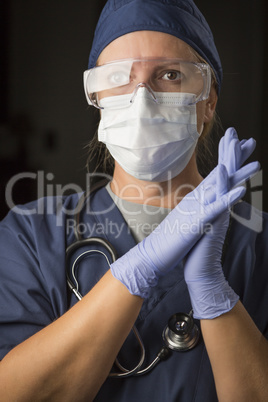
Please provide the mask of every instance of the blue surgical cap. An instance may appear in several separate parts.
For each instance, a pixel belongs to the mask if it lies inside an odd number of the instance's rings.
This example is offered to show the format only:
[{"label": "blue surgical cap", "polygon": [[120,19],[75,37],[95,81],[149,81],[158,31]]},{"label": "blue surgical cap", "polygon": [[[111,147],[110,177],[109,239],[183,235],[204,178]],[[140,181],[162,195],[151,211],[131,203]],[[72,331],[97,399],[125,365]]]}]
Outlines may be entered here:
[{"label": "blue surgical cap", "polygon": [[212,68],[215,74],[218,86],[218,90],[220,90],[222,79],[222,71],[221,62],[214,41],[213,35],[208,24],[203,16],[192,0],[108,0],[101,14],[96,28],[90,55],[88,68],[93,68],[96,64],[98,58],[103,49],[110,43],[117,38],[123,35],[131,32],[145,30],[156,31],[170,34],[182,40],[191,46],[199,55],[205,59]]}]

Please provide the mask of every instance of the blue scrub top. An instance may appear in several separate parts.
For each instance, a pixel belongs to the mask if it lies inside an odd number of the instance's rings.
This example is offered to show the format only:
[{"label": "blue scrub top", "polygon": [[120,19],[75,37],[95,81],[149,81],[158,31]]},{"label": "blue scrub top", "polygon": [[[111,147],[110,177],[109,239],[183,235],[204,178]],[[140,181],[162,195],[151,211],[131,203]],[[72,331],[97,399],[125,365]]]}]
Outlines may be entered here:
[{"label": "blue scrub top", "polygon": [[[75,241],[74,230],[74,219],[75,209],[80,195],[75,194],[63,198],[57,197],[41,199],[10,212],[0,224],[0,357],[1,360],[12,348],[49,324],[67,311],[78,300],[67,290],[65,271],[65,248]],[[149,373],[143,376],[120,379],[109,378],[105,382],[95,400],[116,402],[175,401],[186,402],[193,401],[208,402],[217,400],[212,370],[202,338],[193,350],[186,352],[174,352],[167,360],[160,363]],[[268,338],[268,249],[266,245],[268,237],[267,215],[263,214],[263,230],[259,233],[239,221],[250,222],[252,209],[247,203],[239,203],[234,210],[239,218],[233,219],[231,226],[224,258],[224,270],[229,283],[239,295],[242,302],[262,333]],[[146,366],[153,360],[163,344],[162,333],[170,316],[178,312],[190,312],[191,306],[187,288],[183,275],[183,267],[181,265],[159,280],[158,286],[152,289],[151,297],[144,302],[136,324],[146,348]],[[120,256],[134,246],[135,242],[123,217],[113,202],[106,189],[102,188],[92,195],[89,208],[83,211],[78,229],[86,236],[95,236],[102,237],[110,241]],[[82,294],[87,293],[108,269],[107,261],[101,254],[91,253],[80,262],[77,273]],[[134,337],[130,334],[120,353],[120,363],[128,368],[132,368],[138,363],[139,349]],[[85,249],[80,249],[70,258],[72,262]],[[225,328],[227,337],[231,328]]]}]

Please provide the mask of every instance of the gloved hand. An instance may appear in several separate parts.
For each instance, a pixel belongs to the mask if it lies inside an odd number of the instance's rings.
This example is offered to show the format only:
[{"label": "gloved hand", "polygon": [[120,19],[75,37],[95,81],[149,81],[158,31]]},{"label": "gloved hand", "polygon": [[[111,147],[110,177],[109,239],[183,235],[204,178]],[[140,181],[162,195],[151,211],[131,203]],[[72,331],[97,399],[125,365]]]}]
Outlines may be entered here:
[{"label": "gloved hand", "polygon": [[[219,147],[218,164],[223,164],[226,168],[229,176],[230,184],[230,189],[244,180],[246,176],[243,171],[248,169],[247,165],[238,172],[237,171],[254,151],[256,145],[256,141],[252,138],[245,140],[239,141],[237,133],[234,128],[228,128],[226,131],[224,136],[220,139]],[[241,175],[241,177],[238,176]]]},{"label": "gloved hand", "polygon": [[[111,265],[111,271],[114,277],[121,281],[128,289],[133,294],[138,295],[144,298],[148,297],[150,288],[156,285],[160,276],[165,274],[177,265],[186,255],[202,235],[203,231],[207,224],[211,222],[224,211],[226,211],[244,195],[245,189],[242,187],[230,190],[229,189],[244,180],[257,171],[259,167],[258,163],[254,162],[241,169],[239,169],[228,176],[226,168],[222,165],[218,165],[210,174],[196,189],[191,192],[180,202],[151,234]],[[233,158],[236,153],[233,148],[237,147],[237,141],[242,146],[238,139],[234,141],[232,135],[229,141],[228,153],[226,147],[221,150],[225,154],[220,156],[222,161],[231,164],[229,160],[229,153]],[[239,157],[244,156],[245,151],[240,149]],[[217,199],[217,194],[221,195]],[[235,165],[238,166],[237,160]]]},{"label": "gloved hand", "polygon": [[[210,232],[206,232],[191,250],[186,260],[184,270],[185,280],[187,284],[193,309],[194,318],[203,319],[212,319],[225,313],[231,310],[240,299],[229,285],[224,276],[221,263],[222,250],[229,223],[229,211],[225,210],[213,223]],[[252,139],[239,141],[236,132],[233,128],[229,128],[220,142],[219,147],[219,163],[225,165],[226,173],[224,170],[218,171],[223,176],[217,180],[221,184],[217,196],[218,200],[228,189],[229,185],[233,186],[232,179],[228,181],[224,176],[225,175],[231,178],[242,163],[248,158],[255,148],[255,141]],[[236,182],[243,178],[236,177]]]},{"label": "gloved hand", "polygon": [[239,141],[237,133],[234,128],[228,128],[225,133],[225,134],[221,139],[219,145],[219,149],[218,164],[224,164],[226,168],[229,175],[230,175],[237,171],[254,151],[256,145],[256,141],[252,138],[245,140]]},{"label": "gloved hand", "polygon": [[[203,235],[190,251],[186,259],[184,267],[184,276],[189,291],[193,312],[194,318],[201,319],[212,319],[229,311],[235,306],[239,298],[229,285],[224,276],[221,263],[222,250],[229,223],[229,211],[226,209],[221,215],[216,218],[211,226],[210,230],[203,234]],[[221,196],[219,191],[218,197]],[[223,170],[221,173],[224,174]]]}]

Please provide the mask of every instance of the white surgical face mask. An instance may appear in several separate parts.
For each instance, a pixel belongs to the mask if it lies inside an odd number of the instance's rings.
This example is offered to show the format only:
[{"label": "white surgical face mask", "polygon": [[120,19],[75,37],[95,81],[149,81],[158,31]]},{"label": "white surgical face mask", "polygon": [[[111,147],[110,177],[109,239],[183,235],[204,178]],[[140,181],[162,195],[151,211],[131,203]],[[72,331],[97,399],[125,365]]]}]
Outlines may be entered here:
[{"label": "white surgical face mask", "polygon": [[100,104],[104,108],[101,113],[101,119],[98,132],[98,140],[104,143],[113,157],[126,172],[138,179],[149,181],[165,181],[178,175],[185,168],[193,154],[199,135],[197,127],[196,105],[188,105],[194,102],[195,96],[191,94],[181,93],[163,93],[157,95],[158,103],[156,103],[147,89],[143,87],[138,89],[134,102],[127,107],[122,107],[126,102],[126,97],[132,98],[133,94],[116,96],[101,99]]}]

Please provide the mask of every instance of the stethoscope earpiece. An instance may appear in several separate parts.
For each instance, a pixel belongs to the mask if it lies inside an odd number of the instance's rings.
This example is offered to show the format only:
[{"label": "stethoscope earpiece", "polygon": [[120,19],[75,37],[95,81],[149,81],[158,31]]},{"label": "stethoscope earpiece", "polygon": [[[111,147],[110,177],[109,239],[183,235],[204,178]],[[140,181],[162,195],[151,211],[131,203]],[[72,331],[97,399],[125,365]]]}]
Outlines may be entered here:
[{"label": "stethoscope earpiece", "polygon": [[191,314],[180,313],[176,313],[169,318],[168,324],[165,328],[163,332],[163,338],[165,343],[167,347],[173,350],[180,351],[186,351],[192,349],[198,342],[200,333],[198,328],[194,322],[193,318]]}]

